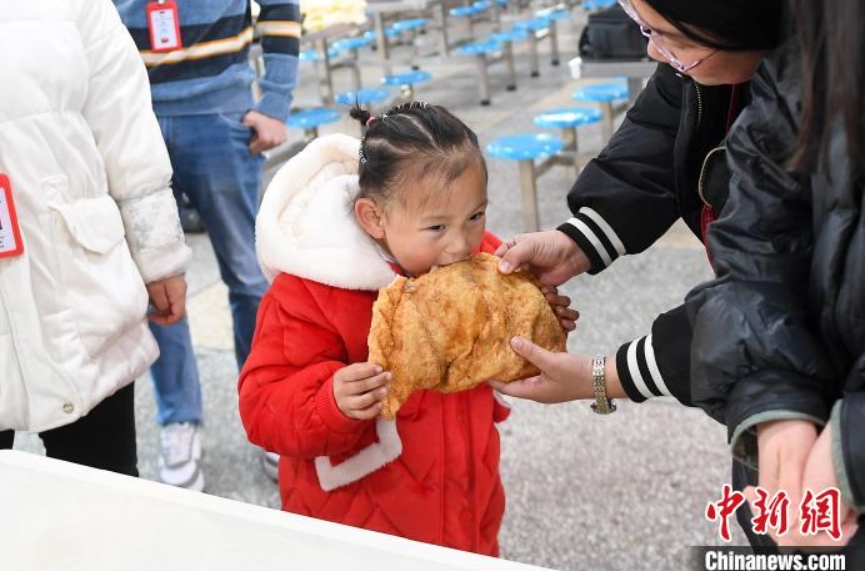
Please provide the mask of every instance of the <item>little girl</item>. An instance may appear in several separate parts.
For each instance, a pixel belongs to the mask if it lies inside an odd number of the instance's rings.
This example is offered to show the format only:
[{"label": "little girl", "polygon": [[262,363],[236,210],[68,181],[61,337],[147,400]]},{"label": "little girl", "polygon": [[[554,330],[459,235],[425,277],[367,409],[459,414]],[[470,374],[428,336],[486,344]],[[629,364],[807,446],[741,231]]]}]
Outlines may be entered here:
[{"label": "little girl", "polygon": [[[390,284],[396,275],[420,276],[436,266],[464,260],[477,252],[493,252],[501,242],[485,230],[487,171],[475,133],[442,107],[415,103],[400,105],[377,118],[356,107],[350,114],[367,128],[362,142],[345,135],[320,136],[278,172],[264,197],[257,224],[257,246],[261,264],[272,283],[261,304],[252,350],[239,381],[240,414],[250,441],[280,455],[279,482],[283,510],[496,557],[505,500],[499,472],[499,436],[494,424],[507,418],[509,410],[486,383],[463,393],[415,392],[401,408],[394,423],[377,418],[390,376],[368,360],[367,338],[377,290]],[[563,323],[576,317],[561,296],[558,311]]]}]

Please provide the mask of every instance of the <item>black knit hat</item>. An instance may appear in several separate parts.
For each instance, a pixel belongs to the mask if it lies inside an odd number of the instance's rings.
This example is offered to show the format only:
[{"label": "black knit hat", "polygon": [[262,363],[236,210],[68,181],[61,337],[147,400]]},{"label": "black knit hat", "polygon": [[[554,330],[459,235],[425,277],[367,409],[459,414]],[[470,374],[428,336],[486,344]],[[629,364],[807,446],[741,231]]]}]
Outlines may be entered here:
[{"label": "black knit hat", "polygon": [[784,10],[784,0],[643,0],[654,10],[689,38],[699,43],[719,50],[732,51],[771,50],[778,46],[781,40],[782,21]]}]

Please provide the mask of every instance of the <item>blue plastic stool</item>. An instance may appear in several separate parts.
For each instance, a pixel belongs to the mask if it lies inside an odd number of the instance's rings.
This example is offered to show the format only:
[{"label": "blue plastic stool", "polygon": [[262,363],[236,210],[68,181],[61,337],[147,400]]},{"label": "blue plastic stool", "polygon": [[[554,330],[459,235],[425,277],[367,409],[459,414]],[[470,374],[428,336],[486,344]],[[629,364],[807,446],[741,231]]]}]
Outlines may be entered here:
[{"label": "blue plastic stool", "polygon": [[323,125],[333,123],[340,119],[340,114],[336,110],[323,107],[318,107],[290,113],[287,124],[290,128],[303,129],[305,138],[308,142],[317,137],[318,137],[318,128]]},{"label": "blue plastic stool", "polygon": [[562,151],[572,155],[573,164],[579,174],[580,169],[579,156],[579,142],[578,127],[600,123],[603,118],[603,114],[595,108],[575,107],[569,107],[550,110],[537,115],[534,120],[535,125],[541,128],[560,129],[564,146]]},{"label": "blue plastic stool", "polygon": [[492,39],[464,44],[454,50],[461,55],[474,55],[485,54],[500,51],[502,46],[500,42]]},{"label": "blue plastic stool", "polygon": [[610,103],[618,100],[627,99],[629,95],[627,85],[619,83],[609,83],[605,84],[596,84],[583,87],[577,90],[573,95],[573,99],[581,101],[605,103]]},{"label": "blue plastic stool", "polygon": [[554,7],[539,11],[535,14],[536,18],[546,19],[554,21],[559,21],[571,19],[571,13],[567,9]]},{"label": "blue plastic stool", "polygon": [[628,98],[629,94],[627,85],[619,83],[607,83],[590,85],[579,89],[573,94],[572,98],[578,101],[597,103],[604,115],[604,139],[609,140],[613,130],[613,117],[614,119],[613,106],[614,103]]},{"label": "blue plastic stool", "polygon": [[547,134],[534,134],[528,133],[501,137],[488,144],[486,148],[487,153],[495,158],[506,160],[517,161],[520,175],[520,184],[523,206],[524,228],[526,232],[534,232],[538,230],[540,225],[537,200],[537,177],[540,173],[535,164],[535,159],[542,159],[560,152],[564,146],[563,141],[557,137]]},{"label": "blue plastic stool", "polygon": [[381,82],[384,85],[400,87],[404,98],[410,101],[414,99],[414,85],[430,81],[432,77],[430,73],[420,70],[407,72],[398,74],[394,74],[382,77]]},{"label": "blue plastic stool", "polygon": [[449,9],[449,15],[452,17],[472,17],[482,12],[472,4],[468,6],[460,6]]},{"label": "blue plastic stool", "polygon": [[538,31],[546,29],[550,26],[550,19],[543,17],[538,17],[528,20],[515,22],[513,25],[513,30],[521,30]]},{"label": "blue plastic stool", "polygon": [[502,43],[509,42],[513,43],[527,40],[529,36],[529,32],[525,29],[511,29],[513,30],[494,33],[490,33],[490,40]]},{"label": "blue plastic stool", "polygon": [[[403,31],[395,29],[392,25],[384,29],[384,34],[387,39],[391,39],[400,36]],[[371,39],[375,41],[375,30],[370,30],[365,32],[362,37]]]},{"label": "blue plastic stool", "polygon": [[543,128],[572,128],[597,123],[601,121],[603,117],[601,113],[596,109],[581,107],[571,107],[556,109],[544,112],[536,116],[534,121],[536,126]]},{"label": "blue plastic stool", "polygon": [[[512,36],[507,34],[494,34],[487,40],[465,44],[455,50],[459,55],[476,56],[476,59],[481,80],[479,84],[480,94],[480,104],[484,106],[491,104],[489,73],[489,66],[498,61],[504,61],[507,72],[507,79],[506,90],[511,91],[516,90],[516,78],[512,46]],[[501,54],[501,59],[497,58],[498,54]]]},{"label": "blue plastic stool", "polygon": [[313,49],[305,50],[299,53],[299,61],[304,62],[313,62],[318,61],[320,57],[317,51]]},{"label": "blue plastic stool", "polygon": [[[551,64],[555,66],[560,64],[559,57],[555,21],[546,17],[536,17],[528,20],[520,21],[514,23],[512,29],[516,31],[525,31],[528,35],[529,39],[530,73],[531,77],[539,77],[539,63],[537,42],[539,38],[548,37],[550,41]],[[548,32],[546,36],[542,35],[544,31]]]},{"label": "blue plastic stool", "polygon": [[415,30],[423,28],[427,25],[427,20],[422,18],[418,18],[416,19],[410,19],[406,20],[398,21],[392,24],[392,29],[400,32],[404,31]]},{"label": "blue plastic stool", "polygon": [[343,105],[353,105],[356,103],[363,107],[368,107],[388,99],[391,95],[390,91],[380,88],[363,88],[358,90],[345,92],[338,94],[335,98],[336,103]]},{"label": "blue plastic stool", "polygon": [[588,11],[599,10],[609,8],[615,6],[617,0],[583,0],[582,5],[583,9]]},{"label": "blue plastic stool", "polygon": [[370,46],[373,42],[375,38],[367,37],[365,35],[339,39],[331,43],[328,49],[328,54],[330,57],[334,57],[346,51],[355,51],[365,47]]}]

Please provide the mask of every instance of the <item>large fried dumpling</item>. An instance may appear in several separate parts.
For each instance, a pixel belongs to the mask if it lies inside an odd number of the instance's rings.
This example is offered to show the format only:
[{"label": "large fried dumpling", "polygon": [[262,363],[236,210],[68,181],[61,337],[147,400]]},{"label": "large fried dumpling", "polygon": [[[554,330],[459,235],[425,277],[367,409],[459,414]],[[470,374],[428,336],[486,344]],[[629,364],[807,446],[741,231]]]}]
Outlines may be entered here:
[{"label": "large fried dumpling", "polygon": [[393,375],[383,404],[382,417],[392,419],[414,390],[425,389],[452,392],[469,389],[490,378],[509,381],[539,373],[535,367],[517,355],[508,344],[514,335],[522,336],[551,351],[565,351],[565,334],[533,276],[521,270],[505,276],[498,271],[499,258],[482,252],[466,261],[437,268],[418,278],[399,277],[389,286],[381,290],[373,308],[372,326],[369,337],[369,361],[379,364]]}]

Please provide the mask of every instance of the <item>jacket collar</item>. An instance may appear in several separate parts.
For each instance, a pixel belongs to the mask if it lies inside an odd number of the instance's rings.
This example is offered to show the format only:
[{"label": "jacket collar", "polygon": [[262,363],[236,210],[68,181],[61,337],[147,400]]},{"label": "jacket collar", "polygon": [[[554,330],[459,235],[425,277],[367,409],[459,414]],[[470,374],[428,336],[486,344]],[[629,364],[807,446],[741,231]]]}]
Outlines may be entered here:
[{"label": "jacket collar", "polygon": [[373,240],[361,229],[354,218],[352,203],[359,190],[357,173],[359,140],[345,135],[336,134],[318,137],[279,170],[265,192],[256,224],[256,242],[259,261],[265,275],[271,282],[278,273],[288,273],[332,286],[355,290],[375,290],[391,284],[396,273]]}]

